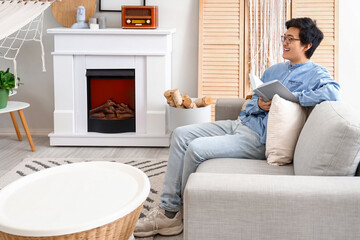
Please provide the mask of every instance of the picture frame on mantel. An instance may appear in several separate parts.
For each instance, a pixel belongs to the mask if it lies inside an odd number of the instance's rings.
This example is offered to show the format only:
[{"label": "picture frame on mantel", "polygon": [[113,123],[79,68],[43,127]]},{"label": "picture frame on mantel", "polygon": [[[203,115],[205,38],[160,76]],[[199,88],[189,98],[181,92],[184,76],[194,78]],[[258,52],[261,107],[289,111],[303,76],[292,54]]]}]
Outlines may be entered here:
[{"label": "picture frame on mantel", "polygon": [[122,5],[137,6],[145,5],[145,0],[99,0],[99,11],[106,12],[121,12],[121,7]]}]

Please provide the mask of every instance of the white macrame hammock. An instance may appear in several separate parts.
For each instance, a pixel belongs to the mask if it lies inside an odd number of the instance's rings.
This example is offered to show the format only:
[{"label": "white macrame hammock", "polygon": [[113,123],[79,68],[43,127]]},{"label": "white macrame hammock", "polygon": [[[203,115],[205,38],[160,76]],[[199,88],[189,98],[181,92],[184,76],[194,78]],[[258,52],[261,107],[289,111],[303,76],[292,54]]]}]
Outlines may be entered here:
[{"label": "white macrame hammock", "polygon": [[286,28],[285,23],[288,18],[288,13],[287,9],[290,5],[291,0],[248,0],[250,21],[250,72],[258,76],[262,76],[266,68],[274,64],[284,61],[282,57],[282,48],[281,37],[284,33]]},{"label": "white macrame hammock", "polygon": [[44,11],[56,0],[19,0],[15,1],[9,0],[0,0],[0,58],[13,61],[13,65],[15,78],[17,81],[17,66],[16,59],[21,48],[25,41],[35,41],[40,42],[42,63],[42,71],[45,72],[45,68],[44,49],[42,41],[43,27],[43,19]]}]

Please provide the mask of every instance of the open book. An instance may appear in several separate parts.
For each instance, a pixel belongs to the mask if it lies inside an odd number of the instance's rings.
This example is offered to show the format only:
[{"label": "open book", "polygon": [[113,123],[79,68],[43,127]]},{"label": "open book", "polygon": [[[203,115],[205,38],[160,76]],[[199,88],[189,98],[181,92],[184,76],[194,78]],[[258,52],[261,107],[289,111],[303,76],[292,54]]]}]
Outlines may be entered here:
[{"label": "open book", "polygon": [[263,98],[264,101],[270,101],[273,97],[276,93],[277,94],[282,98],[297,103],[298,101],[297,97],[289,90],[279,81],[277,80],[273,80],[265,83],[259,84],[258,80],[259,81],[261,82],[261,80],[253,74],[249,74],[251,87],[252,87],[254,92],[259,96]]}]

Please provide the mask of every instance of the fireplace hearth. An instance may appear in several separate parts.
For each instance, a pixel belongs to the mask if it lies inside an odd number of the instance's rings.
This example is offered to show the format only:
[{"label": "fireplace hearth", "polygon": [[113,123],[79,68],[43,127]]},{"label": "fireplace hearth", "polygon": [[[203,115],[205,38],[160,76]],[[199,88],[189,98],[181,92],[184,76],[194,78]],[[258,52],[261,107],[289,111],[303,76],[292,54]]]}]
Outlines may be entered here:
[{"label": "fireplace hearth", "polygon": [[52,52],[54,65],[54,131],[49,134],[51,146],[170,146],[170,132],[168,126],[166,103],[163,98],[163,92],[171,87],[171,63],[172,39],[176,29],[155,29],[150,31],[145,29],[122,29],[110,28],[97,30],[83,29],[54,28],[46,31],[54,36],[54,52]]}]

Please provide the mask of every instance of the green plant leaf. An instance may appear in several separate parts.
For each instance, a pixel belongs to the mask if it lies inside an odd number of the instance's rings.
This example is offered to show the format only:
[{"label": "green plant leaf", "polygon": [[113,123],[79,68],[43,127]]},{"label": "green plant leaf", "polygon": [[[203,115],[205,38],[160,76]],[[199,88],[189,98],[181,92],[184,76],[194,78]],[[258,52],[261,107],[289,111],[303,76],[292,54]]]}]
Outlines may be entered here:
[{"label": "green plant leaf", "polygon": [[[0,71],[0,89],[5,89],[11,91],[13,91],[13,88],[15,88],[15,75],[9,71],[9,67],[4,73],[4,71]],[[20,84],[20,79],[21,78],[17,77],[18,80],[17,85],[19,86],[23,84],[21,82]]]}]

